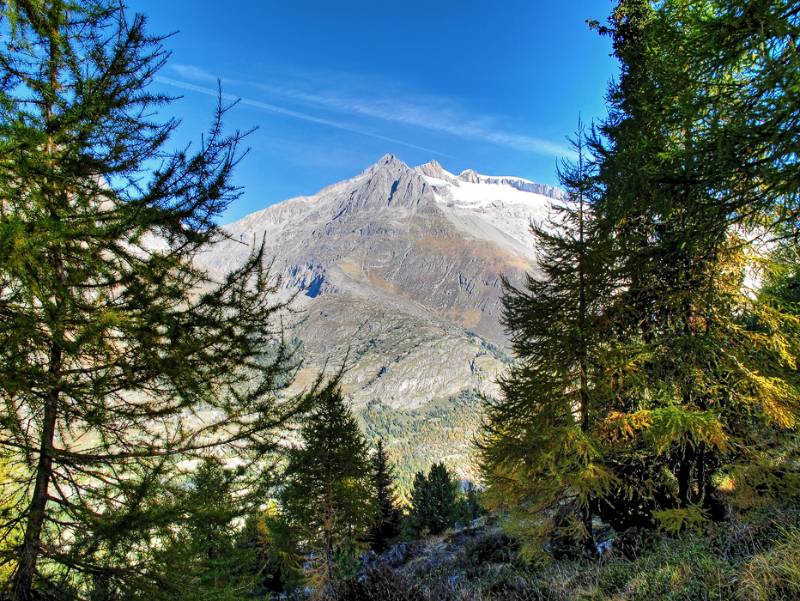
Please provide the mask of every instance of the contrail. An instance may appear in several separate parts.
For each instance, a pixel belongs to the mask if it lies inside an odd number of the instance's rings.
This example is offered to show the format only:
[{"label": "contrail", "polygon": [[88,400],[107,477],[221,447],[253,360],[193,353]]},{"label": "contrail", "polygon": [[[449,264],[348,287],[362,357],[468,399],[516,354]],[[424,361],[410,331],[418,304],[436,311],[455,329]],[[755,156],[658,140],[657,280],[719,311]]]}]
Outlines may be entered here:
[{"label": "contrail", "polygon": [[[347,124],[323,118],[253,99],[223,92],[221,94],[223,99],[240,102],[241,104],[268,111],[277,114],[358,134],[364,136],[389,142],[444,157],[452,158],[452,156],[435,150],[394,138],[357,128]],[[156,76],[154,80],[160,83],[214,97],[220,97],[220,90],[162,76]]]}]

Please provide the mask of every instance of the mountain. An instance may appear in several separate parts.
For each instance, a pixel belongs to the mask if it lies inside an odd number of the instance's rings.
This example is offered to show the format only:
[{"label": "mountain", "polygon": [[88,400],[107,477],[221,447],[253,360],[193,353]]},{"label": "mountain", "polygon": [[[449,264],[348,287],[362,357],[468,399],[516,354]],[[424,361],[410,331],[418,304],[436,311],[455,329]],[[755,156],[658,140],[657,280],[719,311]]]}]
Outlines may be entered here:
[{"label": "mountain", "polygon": [[253,245],[265,239],[268,257],[273,258],[272,272],[280,277],[285,294],[300,291],[296,304],[300,317],[293,333],[302,341],[306,364],[298,382],[303,383],[326,362],[334,366],[349,352],[350,369],[344,379],[344,389],[358,410],[378,403],[387,410],[422,412],[428,404],[458,397],[468,390],[497,394],[496,375],[508,361],[506,336],[500,323],[501,277],[516,283],[535,268],[535,246],[528,225],[546,219],[551,203],[561,201],[561,191],[520,178],[485,176],[468,170],[454,176],[435,161],[413,168],[388,154],[354,178],[334,184],[313,195],[290,199],[252,214],[226,227],[231,239],[217,245],[200,259],[206,267],[222,272],[241,262]]}]

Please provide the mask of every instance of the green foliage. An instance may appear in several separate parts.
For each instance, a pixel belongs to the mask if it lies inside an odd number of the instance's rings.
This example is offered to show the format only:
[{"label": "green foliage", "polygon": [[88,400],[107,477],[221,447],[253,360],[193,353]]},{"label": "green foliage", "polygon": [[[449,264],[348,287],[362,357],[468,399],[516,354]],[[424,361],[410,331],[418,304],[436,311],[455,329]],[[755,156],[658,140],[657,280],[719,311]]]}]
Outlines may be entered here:
[{"label": "green foliage", "polygon": [[699,531],[703,525],[707,522],[708,516],[701,506],[690,506],[683,508],[676,508],[661,510],[654,510],[652,513],[654,520],[658,527],[671,534],[677,534],[686,530],[690,530]]},{"label": "green foliage", "polygon": [[303,556],[294,530],[275,502],[271,501],[265,510],[249,521],[248,530],[251,534],[250,543],[255,547],[264,567],[260,574],[258,589],[276,595],[286,592],[293,593],[302,587],[304,577],[302,568]]},{"label": "green foliage", "polygon": [[163,117],[170,99],[148,88],[168,56],[159,37],[147,33],[144,16],[131,14],[119,1],[3,2],[0,16],[13,22],[0,47],[0,301],[0,450],[15,476],[5,498],[19,499],[19,512],[0,516],[0,533],[24,532],[17,544],[0,548],[2,564],[16,563],[10,596],[28,600],[38,590],[76,590],[82,595],[104,583],[118,595],[163,588],[149,562],[185,499],[173,492],[180,482],[179,463],[210,453],[236,454],[244,466],[265,462],[278,447],[288,419],[301,409],[305,398],[282,395],[297,363],[276,325],[285,305],[272,299],[275,286],[263,264],[263,247],[257,245],[243,263],[228,274],[210,275],[196,265],[195,257],[225,236],[215,221],[240,192],[231,182],[243,134],[222,132],[223,106],[219,105],[208,133],[197,147],[170,152],[167,145],[178,121]]},{"label": "green foliage", "polygon": [[608,115],[592,132],[585,149],[583,134],[576,141],[577,164],[561,172],[571,202],[549,229],[533,227],[541,251],[540,276],[529,278],[524,289],[507,288],[504,315],[518,360],[502,380],[503,398],[487,404],[487,421],[479,446],[490,506],[506,513],[508,527],[523,536],[528,547],[537,548],[554,529],[590,542],[593,511],[617,529],[660,527],[671,532],[703,528],[726,515],[716,483],[725,475],[732,497],[767,500],[795,489],[797,466],[793,433],[800,417],[800,380],[797,375],[798,317],[796,300],[797,232],[798,158],[793,142],[800,131],[796,91],[800,80],[794,40],[800,33],[800,15],[791,1],[771,0],[755,3],[619,0],[606,26],[593,25],[610,37],[621,72],[608,91]]},{"label": "green foliage", "polygon": [[458,487],[454,513],[455,520],[464,527],[469,526],[471,522],[485,514],[486,512],[480,501],[480,494],[475,484],[469,481],[465,481],[463,487]]},{"label": "green foliage", "polygon": [[389,544],[400,532],[401,513],[397,505],[395,494],[395,482],[394,469],[387,457],[382,438],[378,440],[375,449],[370,459],[370,483],[374,516],[369,532],[369,541],[372,549],[379,553],[385,550]]},{"label": "green foliage", "polygon": [[358,412],[358,418],[368,440],[380,438],[387,442],[386,451],[397,471],[397,492],[401,501],[408,503],[415,473],[419,471],[427,472],[436,457],[447,457],[447,465],[455,470],[461,477],[474,480],[478,475],[474,466],[474,450],[473,441],[482,417],[481,398],[479,391],[467,389],[456,396],[445,399],[436,399],[414,409],[397,409],[376,401],[369,403]]},{"label": "green foliage", "polygon": [[411,495],[411,504],[409,518],[412,527],[419,533],[439,534],[451,526],[457,516],[457,492],[458,484],[453,475],[444,464],[440,462],[431,466],[427,476],[420,471],[415,475],[414,484]]},{"label": "green foliage", "polygon": [[0,591],[7,586],[10,578],[14,571],[16,564],[13,558],[13,550],[21,543],[23,531],[16,519],[23,509],[18,506],[21,500],[15,492],[17,488],[17,481],[23,476],[17,473],[6,456],[0,455],[0,519],[5,526],[0,535],[0,551],[4,560],[0,567]]},{"label": "green foliage", "polygon": [[[598,181],[602,190],[596,205],[597,228],[594,235],[610,243],[607,267],[612,271],[616,293],[606,312],[611,332],[605,370],[611,395],[603,416],[607,451],[620,483],[612,492],[617,496],[628,496],[653,508],[688,510],[695,503],[714,514],[713,475],[727,463],[748,463],[772,445],[773,436],[793,428],[798,418],[798,391],[795,373],[796,315],[754,292],[752,283],[778,255],[767,250],[760,236],[775,240],[796,226],[787,213],[798,186],[787,178],[786,165],[798,162],[787,143],[792,130],[760,115],[789,109],[790,87],[800,76],[797,66],[773,60],[787,49],[791,32],[799,30],[797,16],[784,1],[749,4],[746,10],[731,2],[693,3],[679,0],[663,3],[621,0],[603,32],[611,37],[622,75],[609,91],[609,113],[591,147],[598,158]],[[640,481],[629,470],[630,460],[666,465],[674,481],[653,482],[642,499]],[[768,94],[758,86],[769,79],[777,87]],[[765,24],[757,33],[751,18]],[[744,138],[753,145],[741,147]]]},{"label": "green foliage", "polygon": [[518,528],[528,524],[530,550],[536,548],[555,522],[544,520],[545,514],[567,506],[574,508],[578,519],[562,520],[559,530],[569,529],[569,536],[592,550],[592,507],[595,499],[608,493],[616,478],[603,463],[597,424],[602,413],[607,389],[603,381],[602,361],[607,350],[600,321],[607,302],[608,275],[603,268],[605,246],[592,236],[596,170],[586,150],[585,132],[580,124],[573,145],[578,158],[576,164],[563,163],[560,177],[569,197],[564,203],[554,203],[548,223],[531,226],[539,251],[539,276],[529,276],[522,290],[505,283],[503,320],[510,333],[517,361],[500,380],[502,398],[485,402],[486,419],[478,444],[482,474],[487,486],[486,500],[490,508],[507,514]]},{"label": "green foliage", "polygon": [[297,538],[317,559],[313,575],[317,590],[332,590],[341,579],[352,574],[356,568],[358,552],[364,545],[374,513],[370,488],[370,473],[366,443],[351,412],[346,405],[338,385],[338,380],[334,380],[321,391],[311,412],[304,417],[301,428],[302,446],[290,449],[280,499],[284,516],[294,531]]},{"label": "green foliage", "polygon": [[[236,470],[226,469],[217,459],[207,458],[201,462],[189,476],[185,486],[178,490],[175,506],[183,510],[165,531],[160,549],[154,554],[153,565],[162,571],[161,579],[164,586],[159,590],[149,592],[149,598],[179,599],[240,600],[256,588],[260,580],[264,562],[252,540],[248,540],[248,529],[238,524],[244,512],[242,504],[249,505],[246,500],[246,490],[240,489],[246,482]],[[110,591],[106,587],[95,591],[95,598],[109,598]]]}]

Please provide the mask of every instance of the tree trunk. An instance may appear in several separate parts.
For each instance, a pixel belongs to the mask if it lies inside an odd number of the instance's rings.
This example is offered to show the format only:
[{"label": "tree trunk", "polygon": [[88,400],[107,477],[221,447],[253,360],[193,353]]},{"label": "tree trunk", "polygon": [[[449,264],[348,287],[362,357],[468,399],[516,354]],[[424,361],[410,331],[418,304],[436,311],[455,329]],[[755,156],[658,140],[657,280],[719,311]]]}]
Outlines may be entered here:
[{"label": "tree trunk", "polygon": [[[579,289],[578,325],[579,329],[579,376],[580,398],[580,425],[582,432],[586,433],[589,429],[589,402],[587,366],[586,313],[586,281],[584,203],[583,192],[579,196],[579,239],[580,249],[578,261]],[[590,499],[586,499],[581,511],[581,516],[586,538],[584,542],[587,553],[593,556],[595,552],[595,545],[592,526],[592,513]],[[579,168],[583,173],[583,156],[581,151],[579,155]]]},{"label": "tree trunk", "polygon": [[691,453],[686,447],[681,454],[677,477],[679,490],[678,489],[679,507],[684,508],[689,507],[692,463]]},{"label": "tree trunk", "polygon": [[701,443],[699,446],[699,450],[696,461],[696,472],[697,490],[693,498],[693,503],[699,503],[703,501],[705,496],[707,475],[706,466],[706,457],[705,446]]},{"label": "tree trunk", "polygon": [[[45,510],[48,498],[48,490],[52,472],[52,456],[55,428],[60,391],[56,383],[50,386],[44,410],[43,423],[34,491],[30,506],[22,547],[20,551],[18,563],[14,576],[12,598],[16,601],[27,601],[33,598],[32,590],[40,548],[41,535],[45,518]],[[54,344],[51,350],[51,376],[57,381],[60,377],[62,351],[58,344]]]},{"label": "tree trunk", "polygon": [[[52,469],[54,442],[61,387],[63,324],[64,303],[61,290],[56,290],[53,314],[49,315],[52,326],[48,375],[49,379],[44,409],[34,490],[28,512],[26,527],[17,567],[13,576],[12,597],[15,601],[27,601],[33,598],[33,585],[40,553],[42,532],[45,520]],[[51,3],[47,17],[49,33],[48,62],[48,78],[49,88],[44,97],[44,116],[49,129],[53,116],[53,106],[58,84],[58,71],[60,55],[58,24],[60,20],[60,8],[58,3]],[[57,251],[52,258],[52,266],[60,287],[66,283],[62,260]],[[50,189],[51,183],[46,177],[43,181],[43,196],[52,203],[59,194]],[[54,140],[49,134],[44,150],[47,157],[52,157],[54,150]],[[51,203],[50,209],[51,215],[57,221],[57,213]],[[52,158],[48,158],[49,164],[52,168]]]},{"label": "tree trunk", "polygon": [[597,557],[597,549],[593,534],[591,505],[588,504],[582,508],[582,522],[586,532],[584,543],[585,553],[587,557]]},{"label": "tree trunk", "polygon": [[[64,338],[63,325],[63,289],[56,289],[53,311],[48,317],[51,323],[51,338],[46,401],[44,407],[34,491],[29,508],[23,541],[19,554],[18,564],[13,577],[12,598],[16,601],[27,601],[33,598],[33,586],[41,547],[42,531],[44,526],[52,469],[54,442],[61,387],[63,353],[62,342]],[[48,80],[49,86],[48,94],[44,98],[44,115],[49,129],[53,114],[54,97],[58,86],[58,71],[60,52],[58,42],[59,4],[52,3],[47,14],[49,34]],[[59,286],[67,286],[61,255],[57,250],[52,258],[52,266]],[[53,203],[58,196],[58,191],[51,189],[52,183],[46,177],[43,181],[43,197]],[[55,143],[49,134],[44,150],[51,167]],[[49,210],[53,219],[58,221],[58,214],[52,203]]]},{"label": "tree trunk", "polygon": [[325,521],[326,525],[323,530],[324,534],[325,548],[325,571],[326,581],[324,587],[327,591],[326,597],[333,599],[337,599],[335,580],[333,553],[333,534],[334,512],[334,505],[332,485],[330,481],[327,483],[326,498],[326,516]]},{"label": "tree trunk", "polygon": [[325,587],[327,588],[328,596],[332,599],[337,599],[334,577],[333,552],[332,541],[332,536],[328,533],[326,536],[326,546],[325,550],[326,556],[325,560],[326,562],[326,582]]}]

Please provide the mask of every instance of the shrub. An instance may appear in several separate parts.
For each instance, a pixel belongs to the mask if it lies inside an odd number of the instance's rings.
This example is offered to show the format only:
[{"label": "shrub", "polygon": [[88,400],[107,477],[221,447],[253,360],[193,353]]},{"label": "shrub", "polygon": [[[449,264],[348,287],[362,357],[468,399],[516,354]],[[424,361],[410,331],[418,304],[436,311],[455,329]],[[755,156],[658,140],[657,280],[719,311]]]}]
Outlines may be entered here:
[{"label": "shrub", "polygon": [[493,531],[470,541],[465,547],[464,554],[465,561],[472,565],[497,564],[506,563],[518,565],[521,561],[519,555],[520,548],[518,542],[511,538],[501,531]]}]

